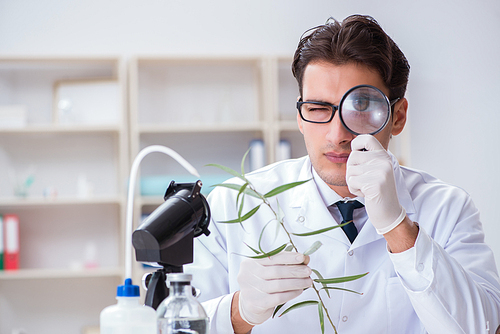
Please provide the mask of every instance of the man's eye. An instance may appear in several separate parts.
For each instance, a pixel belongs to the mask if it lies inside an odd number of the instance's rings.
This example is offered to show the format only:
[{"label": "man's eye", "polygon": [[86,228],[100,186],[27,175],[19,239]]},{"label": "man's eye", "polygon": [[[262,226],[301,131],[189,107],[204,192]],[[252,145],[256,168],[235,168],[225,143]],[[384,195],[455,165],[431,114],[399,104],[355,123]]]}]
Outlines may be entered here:
[{"label": "man's eye", "polygon": [[313,107],[309,109],[309,112],[329,112],[329,108],[323,107]]},{"label": "man's eye", "polygon": [[370,104],[370,99],[363,98],[359,98],[352,101],[352,104],[354,108],[354,110],[359,111],[363,111],[367,110]]}]

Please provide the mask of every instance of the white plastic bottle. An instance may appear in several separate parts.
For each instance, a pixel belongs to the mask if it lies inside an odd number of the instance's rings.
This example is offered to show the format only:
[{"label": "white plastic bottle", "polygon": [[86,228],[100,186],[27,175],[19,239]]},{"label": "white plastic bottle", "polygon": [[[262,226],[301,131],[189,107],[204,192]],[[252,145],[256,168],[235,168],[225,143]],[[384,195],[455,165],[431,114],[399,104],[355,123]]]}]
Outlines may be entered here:
[{"label": "white plastic bottle", "polygon": [[157,334],[157,320],[155,310],[151,307],[139,304],[139,286],[133,285],[131,279],[127,278],[124,285],[118,286],[116,299],[119,303],[107,307],[103,309],[100,315],[100,334]]}]

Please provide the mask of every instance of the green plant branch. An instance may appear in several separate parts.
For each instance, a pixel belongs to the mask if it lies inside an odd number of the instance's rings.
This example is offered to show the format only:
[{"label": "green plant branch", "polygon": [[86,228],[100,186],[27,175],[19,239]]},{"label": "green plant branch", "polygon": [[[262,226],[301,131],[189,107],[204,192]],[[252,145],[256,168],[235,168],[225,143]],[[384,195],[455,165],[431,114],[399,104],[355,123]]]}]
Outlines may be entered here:
[{"label": "green plant branch", "polygon": [[[280,218],[276,212],[272,207],[270,203],[265,196],[260,196],[264,203],[273,213],[276,219],[282,227],[288,238],[290,243],[295,251],[299,252],[298,248],[295,245],[291,236],[291,234],[286,227],[284,223],[284,220]],[[331,318],[324,302],[320,294],[320,290],[317,289],[314,282],[312,286],[321,304],[322,311],[324,311],[329,322],[334,330],[335,334],[337,334],[336,326],[334,324]],[[249,186],[245,187],[250,189],[255,193],[259,194],[250,182],[247,181]],[[322,333],[324,333],[324,324],[322,328]],[[323,313],[318,313],[321,314]]]},{"label": "green plant branch", "polygon": [[[279,186],[263,195],[257,191],[253,185],[245,176],[243,167],[245,158],[249,151],[248,150],[245,154],[241,163],[241,174],[227,167],[216,164],[209,164],[208,166],[217,167],[242,180],[244,184],[226,183],[218,184],[214,185],[238,191],[238,195],[236,201],[236,211],[239,215],[236,219],[220,222],[218,223],[239,223],[243,228],[243,222],[249,219],[260,209],[263,204],[269,208],[274,215],[274,219],[270,220],[264,227],[261,232],[258,243],[258,250],[245,243],[256,255],[250,257],[255,258],[263,258],[275,255],[285,250],[292,250],[299,251],[294,242],[292,236],[304,237],[324,233],[331,230],[345,225],[352,222],[350,222],[325,228],[315,231],[304,233],[290,233],[284,223],[284,217],[277,201],[279,213],[274,210],[269,199],[287,190],[309,181],[309,180],[294,182]],[[335,333],[338,333],[319,291],[323,290],[330,297],[329,290],[333,289],[358,293],[349,289],[334,287],[329,287],[328,284],[335,284],[342,283],[358,279],[369,273],[358,275],[335,278],[324,279],[316,269],[312,271],[319,277],[313,280],[312,287],[318,297],[318,302],[314,301],[307,301],[299,302],[287,308],[280,316],[283,315],[296,308],[312,305],[318,305],[318,312],[322,334],[324,331],[324,316],[325,314]],[[277,222],[288,237],[288,242],[280,246],[273,250],[266,252],[262,249],[261,244],[262,237],[267,225],[274,220]],[[243,207],[245,194],[261,200],[262,203],[243,214]],[[321,245],[318,240],[304,255],[309,255],[316,251]],[[273,318],[284,305],[283,303],[274,309]],[[322,288],[318,289],[314,283],[322,284]]]}]

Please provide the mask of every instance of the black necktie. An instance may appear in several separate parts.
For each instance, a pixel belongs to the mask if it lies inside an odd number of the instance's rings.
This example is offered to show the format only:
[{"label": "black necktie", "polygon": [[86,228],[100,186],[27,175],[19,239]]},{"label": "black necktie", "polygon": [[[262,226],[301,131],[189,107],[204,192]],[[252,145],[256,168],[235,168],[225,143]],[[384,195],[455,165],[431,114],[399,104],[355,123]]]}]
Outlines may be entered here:
[{"label": "black necktie", "polygon": [[343,219],[342,224],[349,222],[351,223],[341,227],[352,244],[358,233],[358,232],[353,222],[353,213],[354,209],[361,208],[365,205],[357,201],[342,202],[340,201],[335,203],[339,209],[342,215]]}]

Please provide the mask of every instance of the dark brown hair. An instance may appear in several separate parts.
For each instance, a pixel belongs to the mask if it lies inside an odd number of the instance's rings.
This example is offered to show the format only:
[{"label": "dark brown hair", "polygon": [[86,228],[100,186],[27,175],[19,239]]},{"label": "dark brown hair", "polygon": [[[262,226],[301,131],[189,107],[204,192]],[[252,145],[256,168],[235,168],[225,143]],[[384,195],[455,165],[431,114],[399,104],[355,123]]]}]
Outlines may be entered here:
[{"label": "dark brown hair", "polygon": [[323,61],[338,65],[350,63],[359,63],[377,71],[381,76],[390,93],[388,97],[390,100],[404,97],[408,80],[410,68],[408,61],[400,49],[394,42],[383,30],[375,19],[369,16],[359,15],[351,15],[341,22],[331,19],[325,24],[309,30],[302,36],[295,53],[292,65],[292,72],[298,83],[300,94],[302,96],[303,77],[306,66],[312,62]]}]

